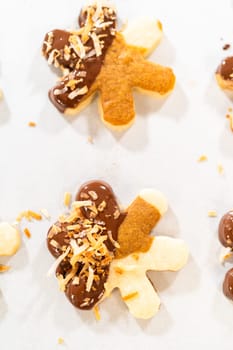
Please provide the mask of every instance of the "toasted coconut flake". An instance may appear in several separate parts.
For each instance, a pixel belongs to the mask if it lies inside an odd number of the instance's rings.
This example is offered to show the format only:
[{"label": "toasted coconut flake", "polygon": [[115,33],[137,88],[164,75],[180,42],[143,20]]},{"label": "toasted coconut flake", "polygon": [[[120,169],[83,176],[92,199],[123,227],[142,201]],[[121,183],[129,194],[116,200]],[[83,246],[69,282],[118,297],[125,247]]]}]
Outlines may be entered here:
[{"label": "toasted coconut flake", "polygon": [[122,275],[124,272],[125,271],[121,268],[116,266],[117,267],[114,267],[115,272]]},{"label": "toasted coconut flake", "polygon": [[42,220],[42,216],[39,214],[33,211],[29,210],[28,212],[28,216],[34,219],[39,221]]},{"label": "toasted coconut flake", "polygon": [[31,238],[31,233],[28,228],[25,228],[24,230],[24,234],[29,238]]},{"label": "toasted coconut flake", "polygon": [[91,39],[92,38],[94,46],[96,52],[96,56],[98,57],[102,54],[102,50],[101,48],[99,39],[97,35],[96,36],[96,32],[95,34],[94,32],[90,34]]},{"label": "toasted coconut flake", "polygon": [[56,59],[60,56],[60,52],[56,49],[53,49],[49,55],[48,60],[48,64],[50,65],[54,63]]},{"label": "toasted coconut flake", "polygon": [[208,216],[211,217],[217,217],[217,212],[214,210],[209,210],[208,212]]},{"label": "toasted coconut flake", "polygon": [[89,292],[90,292],[94,279],[94,270],[89,266],[88,272],[89,272],[87,281],[86,286],[86,291]]},{"label": "toasted coconut flake", "polygon": [[208,160],[207,156],[205,155],[201,155],[198,159],[197,161],[199,162],[203,162]]},{"label": "toasted coconut flake", "polygon": [[64,198],[63,202],[64,206],[69,207],[71,202],[71,193],[69,192],[65,192],[64,197]]},{"label": "toasted coconut flake", "polygon": [[41,209],[40,210],[41,214],[47,219],[50,219],[51,218],[49,214],[47,209],[43,208]]},{"label": "toasted coconut flake", "polygon": [[113,21],[106,21],[108,22],[98,23],[97,22],[96,27],[101,28],[105,28],[112,25],[113,23]]},{"label": "toasted coconut flake", "polygon": [[231,113],[230,113],[226,115],[226,118],[229,119],[229,123],[231,131],[233,131],[233,114]]},{"label": "toasted coconut flake", "polygon": [[56,270],[57,268],[60,264],[66,257],[69,253],[70,251],[70,247],[67,247],[66,251],[58,257],[56,261],[52,264],[51,268],[48,270],[47,275],[48,277],[52,275]]},{"label": "toasted coconut flake", "polygon": [[72,225],[68,225],[67,228],[68,231],[76,231],[80,230],[81,227],[80,224],[74,224]]},{"label": "toasted coconut flake", "polygon": [[112,231],[108,231],[107,234],[108,232],[108,236],[111,242],[115,248],[119,249],[120,247],[119,243],[113,239],[112,235]]},{"label": "toasted coconut flake", "polygon": [[224,169],[222,165],[220,164],[218,164],[217,168],[218,172],[220,175],[224,174]]},{"label": "toasted coconut flake", "polygon": [[120,213],[119,209],[116,209],[113,215],[113,216],[115,220],[119,218],[120,214]]},{"label": "toasted coconut flake", "polygon": [[2,273],[7,271],[12,267],[5,265],[0,265],[0,273]]},{"label": "toasted coconut flake", "polygon": [[29,127],[36,127],[37,124],[35,122],[31,121],[29,121],[28,124]]},{"label": "toasted coconut flake", "polygon": [[85,58],[86,52],[85,53],[85,48],[79,36],[77,35],[72,35],[69,37],[69,41],[71,45],[71,46],[75,52],[81,59]]},{"label": "toasted coconut flake", "polygon": [[132,256],[134,260],[138,261],[139,259],[139,255],[137,253],[133,253]]},{"label": "toasted coconut flake", "polygon": [[84,201],[74,201],[72,204],[73,209],[81,208],[82,207],[88,207],[92,206],[92,202],[91,200],[88,200]]},{"label": "toasted coconut flake", "polygon": [[58,339],[58,344],[60,345],[64,344],[64,339],[60,337]]},{"label": "toasted coconut flake", "polygon": [[93,309],[95,317],[97,321],[100,321],[101,317],[99,310],[99,308],[96,304]]},{"label": "toasted coconut flake", "polygon": [[55,248],[60,248],[60,244],[56,241],[53,239],[50,241],[50,245],[54,247]]},{"label": "toasted coconut flake", "polygon": [[88,191],[88,193],[93,200],[97,200],[98,198],[98,196],[96,192],[94,191]]},{"label": "toasted coconut flake", "polygon": [[127,301],[138,297],[139,295],[139,293],[137,292],[133,292],[125,296],[122,296],[122,299],[125,301]]},{"label": "toasted coconut flake", "polygon": [[101,212],[105,209],[107,205],[106,201],[103,200],[99,205],[98,207],[98,211]]},{"label": "toasted coconut flake", "polygon": [[86,94],[88,91],[88,87],[85,85],[84,87],[75,89],[75,90],[71,92],[68,96],[68,98],[72,100],[78,96]]},{"label": "toasted coconut flake", "polygon": [[96,55],[96,51],[97,50],[93,49],[87,53],[85,58],[87,59],[95,56]]},{"label": "toasted coconut flake", "polygon": [[73,285],[79,285],[80,280],[78,276],[75,276],[72,282]]},{"label": "toasted coconut flake", "polygon": [[79,71],[77,75],[80,77],[84,77],[83,78],[87,76],[87,72],[85,71]]},{"label": "toasted coconut flake", "polygon": [[227,260],[233,257],[233,253],[232,248],[228,247],[223,247],[225,248],[222,248],[219,258],[220,263],[224,265]]},{"label": "toasted coconut flake", "polygon": [[64,88],[60,89],[55,89],[53,92],[54,95],[57,96],[63,94],[65,94],[68,90],[69,89],[65,86]]}]

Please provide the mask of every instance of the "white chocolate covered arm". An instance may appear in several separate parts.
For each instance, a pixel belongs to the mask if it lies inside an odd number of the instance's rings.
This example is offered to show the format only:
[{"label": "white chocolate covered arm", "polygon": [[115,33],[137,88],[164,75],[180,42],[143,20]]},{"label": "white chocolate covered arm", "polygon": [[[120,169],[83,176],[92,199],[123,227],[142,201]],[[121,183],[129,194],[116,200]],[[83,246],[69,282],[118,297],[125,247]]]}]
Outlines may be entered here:
[{"label": "white chocolate covered arm", "polygon": [[162,24],[158,20],[149,18],[144,18],[133,21],[132,20],[122,32],[127,44],[130,45],[139,47],[145,50],[145,56],[149,55],[159,44],[161,40],[163,34],[162,29]]}]

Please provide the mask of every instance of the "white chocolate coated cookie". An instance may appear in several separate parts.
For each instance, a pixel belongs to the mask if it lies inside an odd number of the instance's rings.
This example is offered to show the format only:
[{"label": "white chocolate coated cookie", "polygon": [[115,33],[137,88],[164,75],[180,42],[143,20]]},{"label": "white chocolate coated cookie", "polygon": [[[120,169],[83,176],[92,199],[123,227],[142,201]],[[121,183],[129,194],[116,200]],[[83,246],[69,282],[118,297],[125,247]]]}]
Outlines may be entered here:
[{"label": "white chocolate coated cookie", "polygon": [[18,250],[19,249],[21,240],[19,231],[13,226],[8,223],[4,222],[0,223],[0,256],[11,256],[15,254]]}]

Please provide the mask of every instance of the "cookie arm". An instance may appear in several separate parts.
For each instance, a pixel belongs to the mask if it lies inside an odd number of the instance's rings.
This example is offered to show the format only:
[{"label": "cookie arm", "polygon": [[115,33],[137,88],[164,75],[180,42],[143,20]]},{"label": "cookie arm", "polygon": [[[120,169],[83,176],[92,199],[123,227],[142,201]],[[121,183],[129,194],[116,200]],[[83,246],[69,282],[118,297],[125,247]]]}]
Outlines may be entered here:
[{"label": "cookie arm", "polygon": [[165,270],[173,271],[177,271],[181,269],[187,263],[188,255],[188,248],[182,240],[169,237],[165,236],[157,236],[153,238],[153,242],[149,251],[145,254],[141,254],[139,260],[139,264],[142,269],[146,270],[167,271]]},{"label": "cookie arm", "polygon": [[117,81],[117,75],[106,80],[104,86],[101,87],[100,91],[99,108],[102,120],[106,124],[111,128],[121,130],[129,127],[133,123],[135,115],[135,111],[133,95],[130,87],[121,83],[121,81]]},{"label": "cookie arm", "polygon": [[139,89],[146,91],[149,93],[154,93],[163,96],[167,94],[174,89],[175,81],[176,79],[172,69],[144,60],[143,59],[139,65],[138,63],[134,76],[134,86]]}]

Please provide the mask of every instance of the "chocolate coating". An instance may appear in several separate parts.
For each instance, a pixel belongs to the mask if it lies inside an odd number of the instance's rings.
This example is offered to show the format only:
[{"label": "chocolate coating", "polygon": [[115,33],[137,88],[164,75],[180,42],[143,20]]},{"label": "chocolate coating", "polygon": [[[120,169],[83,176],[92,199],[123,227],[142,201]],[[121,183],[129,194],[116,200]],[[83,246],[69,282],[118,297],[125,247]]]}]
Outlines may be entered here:
[{"label": "chocolate coating", "polygon": [[[93,33],[100,38],[101,53],[98,57],[95,53],[91,56],[87,55],[95,49],[94,41],[90,36],[83,41],[82,35],[74,32],[69,32],[62,30],[54,30],[46,34],[43,46],[42,51],[46,59],[49,59],[51,53],[56,52],[56,58],[53,62],[54,66],[58,66],[63,70],[65,68],[69,70],[70,74],[66,75],[62,80],[58,82],[56,86],[49,91],[49,97],[51,101],[60,112],[64,112],[68,108],[77,108],[79,104],[87,94],[88,92],[78,95],[74,98],[70,98],[70,93],[75,89],[81,89],[84,87],[88,89],[88,91],[96,79],[100,71],[108,48],[112,43],[115,34],[114,30],[116,26],[116,15],[110,8],[103,7],[103,22],[108,23],[106,26],[99,26],[94,23],[88,34]],[[75,37],[80,39],[85,47],[89,47],[85,57],[81,57],[73,47],[70,41],[71,37]],[[79,20],[80,28],[87,26],[87,10],[85,10],[80,12]],[[77,80],[74,87],[69,86],[68,82]],[[85,73],[85,76],[80,77],[80,72]],[[95,12],[95,6],[91,9]],[[51,36],[51,42],[49,42],[49,36]],[[67,49],[69,53],[67,54]]]},{"label": "chocolate coating", "polygon": [[220,76],[225,80],[233,80],[233,57],[226,57],[221,63],[217,69],[216,73],[221,75]]},{"label": "chocolate coating", "polygon": [[[99,211],[95,219],[96,220],[101,221],[105,223],[106,230],[104,232],[105,235],[107,231],[111,231],[112,236],[115,241],[117,241],[117,236],[119,227],[123,221],[126,214],[122,213],[117,203],[116,198],[111,187],[106,183],[102,181],[91,181],[84,184],[79,190],[75,199],[81,201],[79,200],[91,199],[90,195],[91,191],[95,192],[98,197],[95,201],[96,206],[99,207],[103,201],[106,203],[106,207],[103,211]],[[89,219],[91,213],[88,207],[81,208],[83,215]],[[107,246],[110,251],[114,251],[115,248],[109,239],[105,242]],[[117,218],[117,212],[119,216]]]},{"label": "chocolate coating", "polygon": [[223,292],[226,297],[232,300],[233,300],[233,268],[226,273],[225,278],[223,284]]},{"label": "chocolate coating", "polygon": [[224,247],[228,247],[233,248],[233,211],[230,211],[224,215],[221,220],[219,224],[218,234],[220,242],[221,242]]},{"label": "chocolate coating", "polygon": [[[101,235],[108,235],[108,232],[111,231],[113,239],[117,241],[118,228],[126,216],[122,213],[121,213],[114,194],[110,186],[102,181],[90,181],[82,186],[77,193],[76,200],[80,201],[91,200],[95,207],[99,209],[93,218],[93,214],[89,208],[85,206],[81,208],[81,214],[84,217],[79,217],[76,222],[71,224],[80,224],[80,228],[76,233],[80,232],[85,236],[83,223],[85,219],[88,219],[90,223],[101,225],[104,229]],[[66,285],[65,293],[67,297],[74,306],[84,310],[91,309],[102,297],[104,293],[104,285],[108,277],[110,261],[104,261],[105,257],[98,256],[96,259],[96,267],[95,274],[98,278],[94,280],[90,291],[86,291],[87,277],[82,275],[81,275],[83,264],[79,263],[76,274]],[[61,222],[54,223],[60,232],[54,232],[52,226],[48,232],[47,241],[48,249],[53,256],[58,258],[62,253],[70,244],[70,231],[66,228],[70,224]],[[62,275],[64,279],[71,271],[72,267],[67,256],[60,264],[57,268],[56,273],[57,276]],[[105,243],[109,251],[113,254],[116,248],[110,239],[106,239]],[[79,277],[79,284],[75,284],[75,277]],[[54,246],[54,240],[56,244]]]}]

